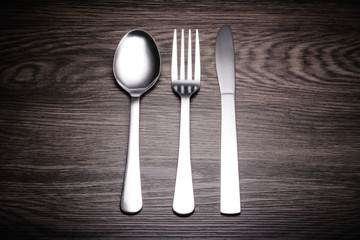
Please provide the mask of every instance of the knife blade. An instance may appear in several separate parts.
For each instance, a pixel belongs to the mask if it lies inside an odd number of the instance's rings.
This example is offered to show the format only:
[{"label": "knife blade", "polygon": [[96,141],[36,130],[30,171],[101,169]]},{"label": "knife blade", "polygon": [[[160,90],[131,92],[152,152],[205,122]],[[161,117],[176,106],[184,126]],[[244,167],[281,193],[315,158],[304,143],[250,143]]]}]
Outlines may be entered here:
[{"label": "knife blade", "polygon": [[235,69],[234,46],[231,27],[225,24],[219,31],[216,40],[216,67],[221,95],[221,107],[222,111],[221,130],[221,173],[220,212],[223,214],[239,214],[241,211],[239,178],[237,140],[236,127],[235,102]]}]

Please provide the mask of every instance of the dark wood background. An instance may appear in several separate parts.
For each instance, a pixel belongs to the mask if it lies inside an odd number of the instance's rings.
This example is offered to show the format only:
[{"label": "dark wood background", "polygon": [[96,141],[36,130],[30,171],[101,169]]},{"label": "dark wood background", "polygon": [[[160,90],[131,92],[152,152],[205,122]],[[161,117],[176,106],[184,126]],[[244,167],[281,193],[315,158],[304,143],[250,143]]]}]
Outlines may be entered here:
[{"label": "dark wood background", "polygon": [[[335,1],[151,1],[36,1],[2,2],[0,16],[0,236],[16,239],[33,238],[162,238],[171,237],[257,239],[335,239],[353,239],[360,236],[360,5],[355,2]],[[118,210],[126,157],[129,123],[130,97],[117,86],[112,71],[112,61],[117,46],[122,37],[133,28],[147,30],[158,44],[162,59],[162,73],[156,85],[142,98],[140,121],[140,148],[143,198],[143,211],[131,217]],[[199,29],[201,44],[202,82],[200,91],[191,101],[191,149],[196,208],[194,214],[185,218],[174,215],[171,209],[177,160],[180,112],[180,100],[170,89],[170,67],[173,28]],[[219,215],[220,181],[220,96],[215,67],[215,38],[220,27],[226,23],[232,26],[236,50],[236,107],[242,215],[231,217]]]}]

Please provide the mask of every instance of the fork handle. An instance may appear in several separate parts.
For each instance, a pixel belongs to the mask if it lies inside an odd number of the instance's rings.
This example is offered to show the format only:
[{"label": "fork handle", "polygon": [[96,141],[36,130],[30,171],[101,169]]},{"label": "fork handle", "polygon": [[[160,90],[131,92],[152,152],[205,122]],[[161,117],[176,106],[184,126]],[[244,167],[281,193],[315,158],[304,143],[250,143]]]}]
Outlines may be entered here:
[{"label": "fork handle", "polygon": [[123,187],[120,205],[122,211],[128,214],[134,214],[138,212],[142,209],[142,202],[141,183],[140,170],[139,147],[139,124],[140,102],[140,97],[131,97],[130,129],[129,134],[128,151],[126,165]]},{"label": "fork handle", "polygon": [[221,189],[220,210],[222,214],[239,214],[241,210],[240,201],[240,188],[239,184],[238,161],[237,139],[236,130],[235,100],[234,93],[226,93],[221,95],[222,109],[221,134]]},{"label": "fork handle", "polygon": [[173,207],[174,212],[180,215],[186,215],[191,214],[194,210],[195,205],[194,202],[194,198],[191,167],[190,146],[190,97],[185,97],[181,97],[181,111],[180,132],[179,149],[177,170],[175,188],[174,192]]}]

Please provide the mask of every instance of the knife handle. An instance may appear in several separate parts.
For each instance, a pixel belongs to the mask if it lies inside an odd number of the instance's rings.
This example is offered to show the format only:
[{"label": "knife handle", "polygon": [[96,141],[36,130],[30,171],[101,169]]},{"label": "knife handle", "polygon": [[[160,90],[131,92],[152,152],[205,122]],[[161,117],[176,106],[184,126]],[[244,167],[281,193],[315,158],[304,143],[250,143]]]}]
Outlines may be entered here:
[{"label": "knife handle", "polygon": [[240,197],[239,174],[238,165],[237,136],[236,131],[235,98],[233,93],[226,93],[221,95],[222,109],[221,134],[221,189],[220,210],[222,214],[238,214],[241,212]]}]

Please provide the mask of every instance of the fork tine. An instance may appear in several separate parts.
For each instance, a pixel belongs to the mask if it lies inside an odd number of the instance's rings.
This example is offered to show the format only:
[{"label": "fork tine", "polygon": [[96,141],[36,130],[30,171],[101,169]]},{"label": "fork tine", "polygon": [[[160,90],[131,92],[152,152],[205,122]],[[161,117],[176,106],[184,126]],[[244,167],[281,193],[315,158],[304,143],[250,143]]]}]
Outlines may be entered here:
[{"label": "fork tine", "polygon": [[188,41],[188,54],[187,65],[188,63],[187,70],[188,70],[187,74],[187,78],[188,80],[192,80],[192,49],[191,44],[192,46],[191,41],[191,30],[189,30]]},{"label": "fork tine", "polygon": [[178,66],[177,65],[177,32],[175,28],[174,31],[173,44],[172,51],[172,55],[171,72],[171,79],[173,80],[177,80],[178,78],[178,74],[177,70]]},{"label": "fork tine", "polygon": [[195,67],[194,80],[199,81],[200,81],[201,76],[200,69],[200,51],[198,29],[196,29],[196,33],[195,54]]},{"label": "fork tine", "polygon": [[180,57],[181,55],[180,64],[180,80],[185,80],[185,68],[184,51],[184,29],[182,29],[181,38],[181,50]]}]

